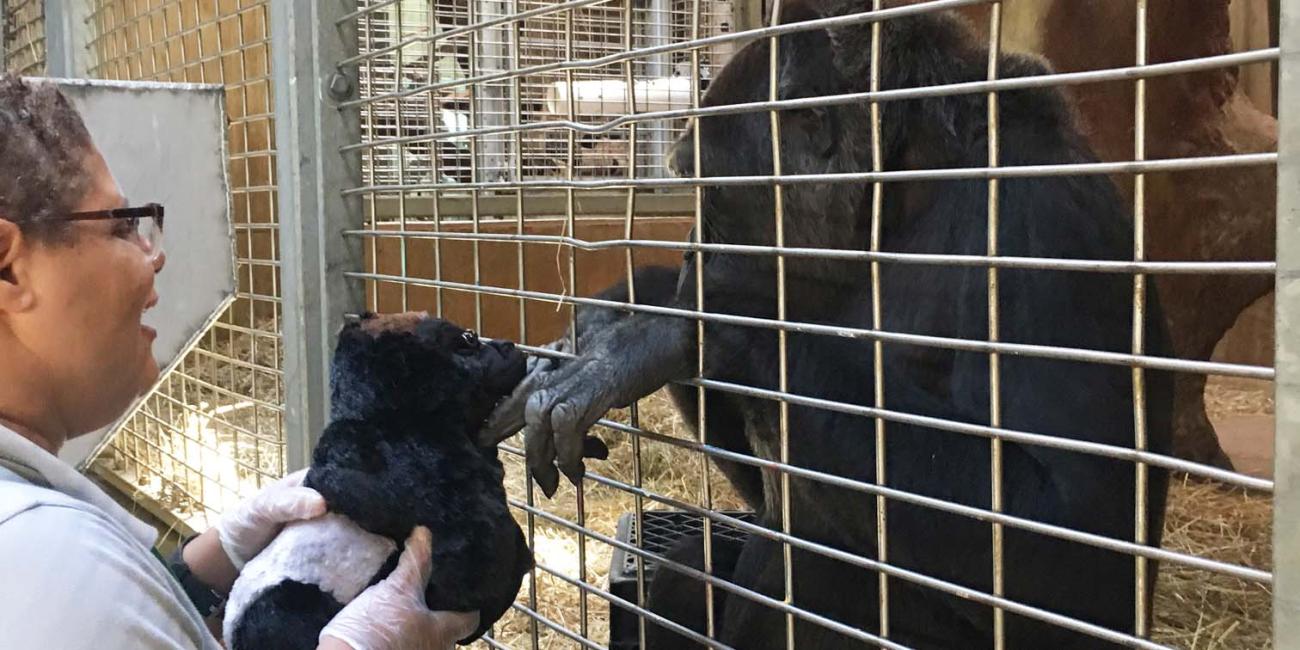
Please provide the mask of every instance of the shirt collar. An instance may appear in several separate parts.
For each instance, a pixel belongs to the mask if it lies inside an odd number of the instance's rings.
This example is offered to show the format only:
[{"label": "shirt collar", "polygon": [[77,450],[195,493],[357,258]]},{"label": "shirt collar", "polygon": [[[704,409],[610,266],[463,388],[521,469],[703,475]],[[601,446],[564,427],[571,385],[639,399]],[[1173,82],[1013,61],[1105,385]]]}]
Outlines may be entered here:
[{"label": "shirt collar", "polygon": [[152,547],[156,541],[158,533],[153,527],[130,514],[98,486],[73,468],[31,441],[0,424],[0,461],[25,479],[96,507],[128,531],[146,547]]}]

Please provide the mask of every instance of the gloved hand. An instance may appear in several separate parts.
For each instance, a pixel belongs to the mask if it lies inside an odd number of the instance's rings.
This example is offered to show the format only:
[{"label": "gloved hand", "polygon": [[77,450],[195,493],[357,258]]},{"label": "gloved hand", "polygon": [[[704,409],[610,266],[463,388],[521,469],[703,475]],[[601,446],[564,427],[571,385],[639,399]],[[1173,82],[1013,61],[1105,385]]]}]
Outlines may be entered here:
[{"label": "gloved hand", "polygon": [[223,549],[236,569],[241,571],[245,564],[264,549],[273,540],[285,523],[317,517],[326,513],[326,504],[322,496],[314,489],[300,486],[308,469],[303,469],[288,475],[264,488],[258,493],[221,517],[217,525],[219,539]]},{"label": "gloved hand", "polygon": [[426,527],[416,527],[408,538],[397,566],[384,580],[368,588],[349,603],[322,629],[318,640],[323,644],[328,637],[345,643],[355,650],[447,650],[453,648],[457,641],[468,636],[479,627],[480,613],[438,612],[428,610],[423,596],[432,571],[431,534]]}]

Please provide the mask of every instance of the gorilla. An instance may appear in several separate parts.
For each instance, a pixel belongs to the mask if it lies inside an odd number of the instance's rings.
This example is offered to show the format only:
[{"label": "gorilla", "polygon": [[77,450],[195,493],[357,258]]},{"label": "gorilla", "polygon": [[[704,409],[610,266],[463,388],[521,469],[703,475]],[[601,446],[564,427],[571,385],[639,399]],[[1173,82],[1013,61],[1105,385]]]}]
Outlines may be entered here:
[{"label": "gorilla", "polygon": [[[530,373],[479,434],[492,443],[523,429],[530,473],[547,495],[555,493],[560,473],[580,481],[591,428],[605,413],[668,386],[688,425],[696,422],[695,388],[673,383],[697,377],[697,324],[694,320],[632,310],[581,308],[573,350],[567,336],[549,347],[569,354],[531,362]],[[881,363],[883,403],[888,410],[977,425],[990,424],[990,363],[988,354],[932,344],[887,341],[878,360],[872,339],[791,332],[787,336],[788,386],[797,395],[859,406],[875,406],[875,363]],[[996,616],[990,606],[900,577],[887,580],[888,619],[881,622],[877,573],[797,547],[791,554],[792,605],[850,626],[914,648],[992,648]],[[1001,427],[1132,449],[1135,445],[1134,372],[1128,367],[1005,353],[1000,358]],[[1134,247],[1131,212],[1110,180],[1100,174],[1000,179],[999,254],[1010,256],[1131,261]],[[1040,445],[1003,441],[1001,457],[1002,510],[1009,515],[1121,540],[1136,539],[1137,474],[1129,462]],[[1122,633],[1134,633],[1138,580],[1132,556],[1007,525],[1003,534],[1003,593],[1007,599]],[[1133,279],[1122,274],[1007,268],[999,270],[1000,341],[1128,353],[1133,342]],[[768,527],[853,555],[878,559],[877,498],[863,491],[797,476],[789,478],[790,521],[782,523],[781,476],[775,469],[734,462],[718,464]],[[899,253],[987,254],[989,182],[984,178],[884,182],[879,217],[879,249]],[[985,267],[882,262],[879,272],[881,328],[888,332],[984,341],[989,337],[988,279]],[[988,165],[988,98],[982,92],[882,102],[879,149],[885,171],[983,167]],[[982,510],[992,508],[991,441],[978,436],[890,420],[884,427],[885,486]],[[993,527],[974,518],[890,499],[883,514],[888,564],[985,593],[993,593]],[[697,272],[703,276],[703,309],[713,313],[775,320],[778,314],[777,260],[771,255],[687,252],[678,279],[666,269],[643,269],[636,275],[637,302],[695,310]],[[882,22],[879,87],[888,90],[986,80],[988,52],[958,16],[928,12]],[[859,24],[781,35],[777,92],[783,100],[861,92],[870,89],[871,25]],[[779,114],[783,174],[851,173],[872,170],[871,107],[866,102],[785,110]],[[1096,163],[1059,89],[1029,88],[999,92],[1001,166]],[[786,318],[795,322],[866,329],[873,327],[872,266],[863,260],[789,256],[785,261]],[[784,241],[786,246],[867,251],[871,246],[873,189],[870,183],[798,183],[784,187]],[[876,420],[792,403],[788,408],[788,464],[864,483],[877,481]],[[769,112],[699,117],[698,170],[692,130],[676,146],[668,163],[679,176],[770,176],[774,169]],[[705,321],[703,378],[769,390],[780,388],[777,330]],[[781,459],[781,414],[777,401],[712,388],[707,394],[706,442],[770,462]],[[702,242],[775,246],[774,192],[765,187],[704,187]],[[715,588],[717,640],[739,649],[786,647],[786,615],[753,600]],[[713,563],[716,576],[780,601],[788,597],[782,543],[757,533]],[[712,82],[702,104],[715,107],[769,99],[769,38],[743,47]],[[703,632],[704,586],[661,565],[650,588],[649,609]],[[1007,647],[1110,648],[1109,642],[1029,616],[1005,612]],[[1165,372],[1145,370],[1147,450],[1169,452],[1172,378]],[[786,23],[868,11],[868,0],[789,0],[781,8]],[[1168,476],[1151,466],[1146,487],[1145,540],[1160,544]],[[865,643],[797,617],[793,632],[798,648],[859,648]],[[1148,283],[1143,331],[1147,354],[1170,355],[1158,295]],[[1000,77],[1027,77],[1050,73],[1042,60],[1008,52],[999,56]],[[686,538],[667,557],[703,568],[700,538]],[[691,647],[690,642],[652,624],[647,642],[651,648]],[[1145,586],[1148,611],[1158,566],[1149,560]],[[625,288],[613,287],[603,296],[625,299]]]}]

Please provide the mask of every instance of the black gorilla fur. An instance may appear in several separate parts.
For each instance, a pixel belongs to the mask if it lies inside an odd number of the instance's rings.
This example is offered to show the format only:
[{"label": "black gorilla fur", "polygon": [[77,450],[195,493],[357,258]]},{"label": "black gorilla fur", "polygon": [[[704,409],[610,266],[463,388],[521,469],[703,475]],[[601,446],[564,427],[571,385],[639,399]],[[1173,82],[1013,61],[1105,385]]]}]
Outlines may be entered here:
[{"label": "black gorilla fur", "polygon": [[[398,550],[415,525],[426,525],[433,533],[433,574],[425,596],[431,610],[480,611],[481,626],[461,644],[477,639],[510,607],[533,560],[521,531],[509,512],[503,485],[504,471],[495,446],[478,446],[472,437],[496,403],[513,389],[524,375],[526,359],[510,342],[484,343],[454,324],[423,315],[366,316],[343,327],[333,360],[331,421],[320,439],[304,484],[321,492],[333,513],[343,514],[365,530],[395,540]],[[343,605],[319,587],[287,579],[260,594],[243,613],[228,641],[234,650],[258,648],[315,648],[319,631]],[[395,551],[370,581],[380,581],[397,564]]]}]

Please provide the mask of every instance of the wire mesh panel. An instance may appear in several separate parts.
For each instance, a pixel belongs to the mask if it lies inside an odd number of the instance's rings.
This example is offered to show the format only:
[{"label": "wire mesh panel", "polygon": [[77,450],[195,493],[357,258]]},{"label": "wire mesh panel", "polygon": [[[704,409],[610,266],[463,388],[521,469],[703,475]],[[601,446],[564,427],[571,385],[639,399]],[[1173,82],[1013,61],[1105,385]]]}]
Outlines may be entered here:
[{"label": "wire mesh panel", "polygon": [[214,515],[285,471],[280,331],[279,252],[276,211],[275,153],[267,3],[244,0],[96,0],[91,13],[93,76],[100,78],[224,84],[229,121],[228,144],[238,286],[237,301],[153,393],[101,457],[99,464],[139,490],[137,497],[154,501],[193,529],[205,530]]},{"label": "wire mesh panel", "polygon": [[[1229,357],[1215,345],[1272,285],[1278,127],[1263,74],[1255,96],[1238,84],[1239,69],[1266,69],[1279,59],[1275,44],[1239,26],[1268,15],[1268,3],[1212,2],[1192,21],[1175,0],[1068,2],[806,0],[768,3],[762,26],[740,23],[759,3],[694,0],[365,0],[355,3],[360,53],[334,64],[359,71],[360,97],[342,103],[362,120],[362,139],[343,148],[365,161],[363,185],[340,189],[366,203],[365,267],[353,270],[375,312],[425,309],[560,362],[539,374],[524,434],[504,440],[509,496],[538,561],[514,608],[484,643],[494,647],[1123,647],[1268,647],[1271,643],[1271,473],[1256,457],[1271,440],[1272,360]],[[586,415],[611,452],[569,485],[549,461],[573,477]]]},{"label": "wire mesh panel", "polygon": [[4,12],[0,37],[5,56],[4,61],[6,69],[19,74],[38,76],[45,72],[45,49],[44,4],[42,0],[8,0],[0,5]]}]

